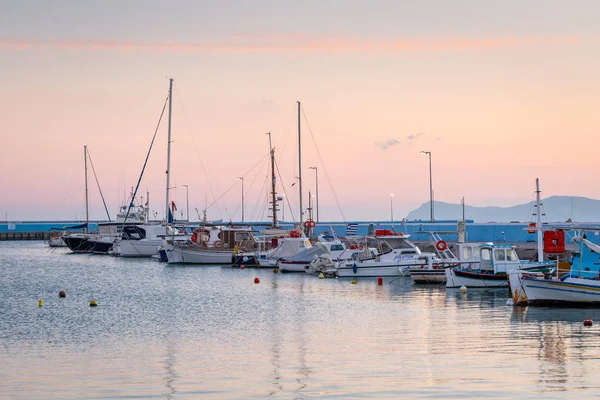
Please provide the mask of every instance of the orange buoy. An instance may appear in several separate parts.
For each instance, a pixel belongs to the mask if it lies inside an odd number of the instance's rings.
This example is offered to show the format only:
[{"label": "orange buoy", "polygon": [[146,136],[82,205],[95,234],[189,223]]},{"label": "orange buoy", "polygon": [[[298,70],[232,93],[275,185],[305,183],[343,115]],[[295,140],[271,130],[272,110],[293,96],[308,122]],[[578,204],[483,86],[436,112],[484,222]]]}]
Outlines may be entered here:
[{"label": "orange buoy", "polygon": [[59,297],[63,298],[66,297],[66,292],[63,290],[62,289],[59,293]]},{"label": "orange buoy", "polygon": [[593,325],[593,321],[589,318],[588,318],[584,320],[583,323],[584,326],[589,327]]},{"label": "orange buoy", "polygon": [[256,284],[260,283],[260,280],[257,276],[254,280],[255,285]]},{"label": "orange buoy", "polygon": [[378,277],[377,279],[378,285],[382,285],[383,283],[383,279],[382,277]]}]

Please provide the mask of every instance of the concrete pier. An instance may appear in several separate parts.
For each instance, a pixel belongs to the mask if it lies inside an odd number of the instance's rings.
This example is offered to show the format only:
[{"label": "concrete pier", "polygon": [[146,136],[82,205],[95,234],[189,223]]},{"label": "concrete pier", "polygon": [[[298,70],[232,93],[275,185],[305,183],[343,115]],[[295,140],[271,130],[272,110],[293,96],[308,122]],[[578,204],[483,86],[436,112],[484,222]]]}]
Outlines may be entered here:
[{"label": "concrete pier", "polygon": [[0,232],[0,241],[15,240],[47,240],[50,238],[51,232],[47,231],[39,231],[35,232]]}]

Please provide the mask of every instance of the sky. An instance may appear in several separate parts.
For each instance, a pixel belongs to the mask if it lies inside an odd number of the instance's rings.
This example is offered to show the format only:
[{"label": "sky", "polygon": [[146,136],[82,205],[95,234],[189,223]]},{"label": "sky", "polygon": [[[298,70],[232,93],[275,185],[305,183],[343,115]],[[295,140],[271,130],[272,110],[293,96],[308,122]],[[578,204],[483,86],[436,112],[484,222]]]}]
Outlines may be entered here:
[{"label": "sky", "polygon": [[[597,1],[387,1],[332,0],[172,1],[137,0],[96,2],[76,0],[0,1],[0,219],[17,220],[85,219],[84,148],[86,144],[112,219],[136,185],[168,93],[168,78],[173,78],[171,164],[171,198],[178,207],[177,217],[196,219],[206,206],[208,219],[240,220],[243,176],[245,221],[267,220],[268,135],[270,131],[279,170],[277,194],[285,193],[285,220],[298,219],[298,130],[297,101],[301,101],[303,207],[315,190],[317,166],[320,221],[399,219],[429,200],[429,163],[422,151],[431,151],[434,200],[480,206],[508,206],[532,200],[536,177],[540,179],[542,196],[564,195],[600,198],[596,156],[600,113],[596,111],[600,89],[600,28],[597,23],[600,7]],[[166,204],[167,115],[165,111],[137,195],[150,194],[150,208],[157,218],[164,217]],[[98,188],[88,162],[90,219],[107,219]]]}]

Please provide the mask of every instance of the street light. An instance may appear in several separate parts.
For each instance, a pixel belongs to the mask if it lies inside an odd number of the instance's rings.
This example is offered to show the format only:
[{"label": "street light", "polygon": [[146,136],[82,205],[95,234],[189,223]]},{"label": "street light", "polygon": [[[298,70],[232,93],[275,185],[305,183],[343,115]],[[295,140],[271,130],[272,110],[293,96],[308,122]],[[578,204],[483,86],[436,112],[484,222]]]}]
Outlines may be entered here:
[{"label": "street light", "polygon": [[394,220],[393,215],[393,200],[392,202],[394,194],[392,192],[390,195],[390,206],[391,218],[391,222],[395,221]]},{"label": "street light", "polygon": [[189,196],[188,185],[181,185],[184,186],[186,189],[186,218],[188,222],[190,221],[189,218]]},{"label": "street light", "polygon": [[434,221],[434,210],[433,199],[432,178],[432,172],[431,155],[431,151],[422,151],[419,153],[424,154],[429,156],[429,160],[430,190],[430,221]]},{"label": "street light", "polygon": [[315,165],[315,167],[309,167],[309,169],[313,169],[315,170],[316,178],[316,221],[318,224],[319,220],[319,205],[318,178],[318,169]]},{"label": "street light", "polygon": [[242,212],[242,221],[240,222],[244,223],[244,178],[242,177],[238,177],[237,179],[241,180],[242,186],[242,194],[241,192],[242,198],[242,206],[241,204]]}]

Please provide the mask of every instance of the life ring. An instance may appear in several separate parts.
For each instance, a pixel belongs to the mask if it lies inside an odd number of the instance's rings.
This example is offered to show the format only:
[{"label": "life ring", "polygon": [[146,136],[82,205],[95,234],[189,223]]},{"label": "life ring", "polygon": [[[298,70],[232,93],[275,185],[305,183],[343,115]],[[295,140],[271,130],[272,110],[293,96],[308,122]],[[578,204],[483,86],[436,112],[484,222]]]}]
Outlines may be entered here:
[{"label": "life ring", "polygon": [[531,234],[536,232],[537,228],[537,227],[536,223],[530,223],[527,228],[527,232]]},{"label": "life ring", "polygon": [[221,248],[222,246],[222,242],[219,240],[218,240],[214,243],[214,247],[217,248]]},{"label": "life ring", "polygon": [[437,250],[442,251],[446,250],[447,248],[447,243],[443,240],[439,240],[436,244],[435,246]]},{"label": "life ring", "polygon": [[197,239],[197,234],[198,233],[194,232],[191,237],[191,241],[195,243],[196,243]]},{"label": "life ring", "polygon": [[305,221],[303,225],[305,226],[303,227],[308,227],[313,228],[317,225],[316,224],[313,220],[309,220]]}]

